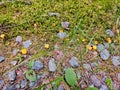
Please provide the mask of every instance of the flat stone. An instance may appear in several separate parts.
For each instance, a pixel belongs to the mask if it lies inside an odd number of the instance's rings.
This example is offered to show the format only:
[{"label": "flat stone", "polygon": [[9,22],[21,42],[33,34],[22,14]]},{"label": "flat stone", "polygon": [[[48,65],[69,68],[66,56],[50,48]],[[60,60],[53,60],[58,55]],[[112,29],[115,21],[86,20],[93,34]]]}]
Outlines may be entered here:
[{"label": "flat stone", "polygon": [[48,65],[49,67],[49,71],[54,72],[56,71],[57,67],[55,63],[55,59],[53,58],[52,57],[49,61]]},{"label": "flat stone", "polygon": [[100,81],[97,77],[98,76],[93,75],[91,77],[90,75],[90,80],[94,86],[98,87],[102,87],[100,86],[102,85]]},{"label": "flat stone", "polygon": [[110,37],[113,37],[114,35],[113,31],[109,29],[106,30],[106,35]]},{"label": "flat stone", "polygon": [[98,44],[97,49],[99,52],[105,49],[105,46],[102,44]]},{"label": "flat stone", "polygon": [[105,49],[100,52],[100,56],[103,60],[107,60],[110,56],[110,54],[108,50],[106,49]]},{"label": "flat stone", "polygon": [[16,74],[15,70],[12,71],[8,73],[8,78],[10,81],[14,81],[16,78]]},{"label": "flat stone", "polygon": [[48,15],[51,16],[58,16],[59,18],[60,14],[56,12],[49,12]]},{"label": "flat stone", "polygon": [[75,57],[72,57],[69,61],[70,65],[75,68],[79,66],[78,61],[79,60]]},{"label": "flat stone", "polygon": [[119,66],[120,64],[120,57],[118,56],[113,56],[112,59],[111,59],[114,66]]},{"label": "flat stone", "polygon": [[10,64],[14,66],[16,65],[18,61],[11,61]]},{"label": "flat stone", "polygon": [[61,39],[63,39],[67,37],[67,36],[66,32],[60,32],[56,35]]},{"label": "flat stone", "polygon": [[100,90],[108,90],[107,86],[106,85],[102,85],[100,88]]},{"label": "flat stone", "polygon": [[1,56],[0,57],[0,63],[4,61],[5,59],[5,57]]},{"label": "flat stone", "polygon": [[22,37],[21,36],[17,36],[16,38],[16,42],[22,42]]},{"label": "flat stone", "polygon": [[23,42],[24,48],[29,48],[32,43],[31,40],[26,40],[28,41]]},{"label": "flat stone", "polygon": [[12,52],[13,55],[15,55],[20,51],[18,49],[14,49]]},{"label": "flat stone", "polygon": [[26,81],[28,80],[24,79],[22,80],[21,81],[20,86],[21,88],[25,88],[26,87],[28,82]]},{"label": "flat stone", "polygon": [[90,64],[86,63],[87,64],[83,64],[83,67],[88,70],[91,70],[91,68]]},{"label": "flat stone", "polygon": [[35,70],[39,70],[43,69],[43,63],[39,61],[35,61],[33,67],[31,68]]}]

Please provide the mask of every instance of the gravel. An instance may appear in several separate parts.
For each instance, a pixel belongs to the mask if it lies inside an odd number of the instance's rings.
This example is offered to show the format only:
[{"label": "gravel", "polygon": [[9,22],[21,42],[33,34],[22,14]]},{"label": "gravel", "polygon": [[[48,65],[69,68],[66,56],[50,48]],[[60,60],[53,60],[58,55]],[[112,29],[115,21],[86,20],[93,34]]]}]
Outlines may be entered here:
[{"label": "gravel", "polygon": [[17,90],[16,86],[14,85],[8,85],[6,88],[5,86],[3,90]]},{"label": "gravel", "polygon": [[102,87],[100,86],[102,85],[100,81],[97,77],[98,76],[92,75],[90,78],[90,80],[94,86],[98,87]]},{"label": "gravel", "polygon": [[0,63],[4,61],[5,59],[5,57],[1,56],[0,57]]},{"label": "gravel", "polygon": [[32,69],[36,70],[40,70],[44,68],[42,67],[44,67],[42,62],[38,61],[35,61],[34,65],[33,65]]},{"label": "gravel", "polygon": [[61,22],[61,26],[64,28],[68,28],[70,24],[70,23],[66,21],[67,22]]},{"label": "gravel", "polygon": [[119,66],[120,64],[120,57],[118,56],[113,56],[112,59],[111,59],[114,66]]},{"label": "gravel", "polygon": [[91,70],[91,68],[90,64],[86,63],[87,64],[83,64],[83,67],[88,70]]},{"label": "gravel", "polygon": [[25,88],[26,87],[28,82],[26,81],[28,80],[24,79],[22,81],[21,79],[20,86],[21,88]]},{"label": "gravel", "polygon": [[15,70],[12,71],[8,73],[8,78],[10,81],[14,81],[15,80],[17,75],[16,74]]},{"label": "gravel", "polygon": [[53,58],[52,57],[49,61],[48,65],[49,67],[49,71],[54,72],[55,72],[57,68],[55,63],[55,59]]},{"label": "gravel", "polygon": [[20,51],[18,49],[14,49],[12,52],[13,55],[15,55]]},{"label": "gravel", "polygon": [[113,37],[114,35],[113,31],[109,29],[106,30],[106,35],[110,37]]},{"label": "gravel", "polygon": [[57,90],[64,90],[64,87],[61,85],[60,85]]},{"label": "gravel", "polygon": [[108,90],[107,86],[106,85],[102,85],[100,88],[100,90]]},{"label": "gravel", "polygon": [[66,32],[60,32],[56,35],[61,39],[63,39],[67,37],[67,36]]},{"label": "gravel", "polygon": [[108,50],[106,49],[105,49],[100,52],[100,56],[103,60],[107,60],[110,56],[110,54]]},{"label": "gravel", "polygon": [[32,43],[31,40],[26,40],[28,41],[23,42],[24,48],[29,48]]},{"label": "gravel", "polygon": [[97,49],[99,52],[105,49],[105,46],[102,44],[98,44]]},{"label": "gravel", "polygon": [[18,61],[11,61],[10,64],[14,66],[16,65]]},{"label": "gravel", "polygon": [[74,68],[78,67],[79,66],[78,61],[79,60],[75,57],[72,57],[69,61],[70,65]]},{"label": "gravel", "polygon": [[20,42],[18,43],[22,42],[22,37],[21,36],[17,36],[16,38],[16,42]]},{"label": "gravel", "polygon": [[120,73],[117,74],[119,75],[117,75],[119,80],[120,80]]}]

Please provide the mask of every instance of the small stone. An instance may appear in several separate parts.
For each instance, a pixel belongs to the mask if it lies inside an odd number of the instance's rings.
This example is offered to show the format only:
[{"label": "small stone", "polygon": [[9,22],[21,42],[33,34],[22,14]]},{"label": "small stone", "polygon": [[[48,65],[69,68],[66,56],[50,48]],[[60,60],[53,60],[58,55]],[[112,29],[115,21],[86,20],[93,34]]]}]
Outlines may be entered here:
[{"label": "small stone", "polygon": [[18,89],[14,86],[16,85],[10,85],[8,86],[7,86],[5,90],[16,90]]},{"label": "small stone", "polygon": [[105,48],[108,49],[110,47],[109,43],[104,43]]},{"label": "small stone", "polygon": [[54,72],[55,72],[57,68],[55,62],[54,58],[51,58],[49,61],[48,65],[49,67],[49,71]]},{"label": "small stone", "polygon": [[0,57],[0,63],[4,61],[5,59],[5,57],[1,56]]},{"label": "small stone", "polygon": [[14,49],[12,52],[13,55],[15,55],[20,51],[18,49]]},{"label": "small stone", "polygon": [[41,70],[43,67],[43,63],[39,61],[35,61],[33,66],[32,69],[37,70]]},{"label": "small stone", "polygon": [[72,57],[69,61],[70,65],[75,68],[79,66],[78,61],[79,60],[75,57]]},{"label": "small stone", "polygon": [[16,38],[16,42],[20,42],[18,43],[22,42],[22,37],[21,36],[17,36]]},{"label": "small stone", "polygon": [[107,60],[110,56],[110,54],[108,50],[106,49],[105,49],[100,52],[100,56],[103,60]]},{"label": "small stone", "polygon": [[91,68],[90,64],[86,64],[88,63],[84,64],[83,63],[83,67],[88,70],[91,70]]},{"label": "small stone", "polygon": [[90,78],[90,80],[93,84],[93,85],[97,87],[101,87],[102,84],[101,83],[99,79],[94,75],[93,74]]},{"label": "small stone", "polygon": [[99,65],[95,62],[94,62],[90,64],[93,66],[91,67],[95,67]]},{"label": "small stone", "polygon": [[21,88],[25,88],[27,85],[27,80],[25,79],[23,79],[20,84]]},{"label": "small stone", "polygon": [[1,89],[4,83],[4,80],[0,79],[0,87]]},{"label": "small stone", "polygon": [[18,90],[20,89],[20,85],[18,84],[15,85],[17,89]]},{"label": "small stone", "polygon": [[61,85],[60,85],[57,90],[64,90],[64,87]]},{"label": "small stone", "polygon": [[11,65],[15,66],[17,63],[17,61],[11,61],[11,63],[10,61]]},{"label": "small stone", "polygon": [[16,78],[16,73],[14,69],[13,71],[12,71],[8,73],[8,77],[10,81],[14,81]]},{"label": "small stone", "polygon": [[98,44],[97,49],[99,52],[105,49],[105,46],[102,44]]},{"label": "small stone", "polygon": [[106,35],[110,37],[113,37],[114,35],[113,31],[109,29],[106,30]]},{"label": "small stone", "polygon": [[60,32],[56,35],[61,39],[66,38],[67,34],[64,32]]},{"label": "small stone", "polygon": [[30,40],[26,40],[28,41],[23,42],[24,48],[29,48],[32,43]]},{"label": "small stone", "polygon": [[100,88],[100,90],[108,90],[107,86],[106,85],[102,85]]},{"label": "small stone", "polygon": [[64,28],[68,28],[70,23],[66,21],[67,22],[61,22],[61,26]]},{"label": "small stone", "polygon": [[120,73],[117,74],[119,75],[117,75],[119,80],[120,80]]},{"label": "small stone", "polygon": [[48,15],[51,16],[60,16],[60,14],[55,12],[53,13],[54,12],[49,12]]},{"label": "small stone", "polygon": [[120,65],[120,57],[118,56],[113,56],[111,60],[112,60],[113,65],[118,66]]},{"label": "small stone", "polygon": [[34,89],[36,82],[30,82],[29,85],[30,88]]},{"label": "small stone", "polygon": [[81,78],[81,74],[78,70],[77,72],[76,75],[77,73],[77,78],[80,79]]}]

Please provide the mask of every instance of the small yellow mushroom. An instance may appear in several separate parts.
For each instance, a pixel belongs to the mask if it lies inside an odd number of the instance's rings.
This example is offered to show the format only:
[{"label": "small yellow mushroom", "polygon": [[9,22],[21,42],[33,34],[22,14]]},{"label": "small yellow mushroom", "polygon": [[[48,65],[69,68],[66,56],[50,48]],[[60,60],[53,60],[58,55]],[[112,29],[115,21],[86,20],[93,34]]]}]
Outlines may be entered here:
[{"label": "small yellow mushroom", "polygon": [[44,48],[45,47],[47,50],[49,48],[49,44],[45,44]]},{"label": "small yellow mushroom", "polygon": [[21,52],[24,56],[25,55],[27,54],[27,50],[26,49],[22,49]]},{"label": "small yellow mushroom", "polygon": [[93,50],[97,50],[97,46],[93,45],[95,46],[92,46]]},{"label": "small yellow mushroom", "polygon": [[92,50],[92,46],[87,45],[86,47],[88,50]]}]

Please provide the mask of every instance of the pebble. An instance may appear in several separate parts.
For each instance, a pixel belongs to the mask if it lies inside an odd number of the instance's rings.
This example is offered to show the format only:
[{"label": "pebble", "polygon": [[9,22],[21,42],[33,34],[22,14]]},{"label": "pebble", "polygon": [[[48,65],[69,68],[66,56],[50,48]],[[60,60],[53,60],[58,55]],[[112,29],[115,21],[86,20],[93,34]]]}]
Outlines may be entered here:
[{"label": "pebble", "polygon": [[103,60],[107,60],[110,56],[110,54],[108,50],[106,49],[105,49],[100,52],[100,56]]},{"label": "pebble", "polygon": [[3,90],[17,90],[16,86],[14,85],[8,85],[8,86],[3,88]]},{"label": "pebble", "polygon": [[56,35],[61,39],[66,38],[67,35],[66,32],[60,32]]},{"label": "pebble", "polygon": [[0,87],[1,89],[4,83],[4,80],[0,79]]},{"label": "pebble", "polygon": [[75,68],[79,66],[78,61],[79,60],[75,57],[72,57],[69,61],[70,65]]},{"label": "pebble", "polygon": [[16,38],[16,42],[20,42],[18,43],[22,42],[22,37],[21,36],[17,36]]},{"label": "pebble", "polygon": [[20,89],[20,85],[18,84],[15,85],[17,89],[18,90]]},{"label": "pebble", "polygon": [[93,75],[91,76],[90,77],[90,81],[92,82],[94,86],[99,87],[102,85],[99,79],[94,75]]},{"label": "pebble", "polygon": [[105,46],[102,44],[98,44],[97,49],[99,52],[105,49]]},{"label": "pebble", "polygon": [[114,35],[113,31],[109,29],[106,30],[106,35],[110,37],[113,37]]},{"label": "pebble", "polygon": [[57,67],[55,63],[55,59],[53,58],[52,57],[49,61],[48,65],[49,67],[49,71],[54,72],[56,71]]},{"label": "pebble", "polygon": [[11,61],[10,64],[14,66],[16,65],[18,61]]},{"label": "pebble", "polygon": [[91,70],[91,68],[90,64],[86,63],[87,64],[83,64],[83,67],[88,70]]},{"label": "pebble", "polygon": [[49,12],[48,15],[51,16],[60,16],[60,14],[55,12]]},{"label": "pebble", "polygon": [[37,70],[41,70],[43,67],[43,63],[39,61],[35,61],[34,65],[33,65],[32,69]]},{"label": "pebble", "polygon": [[21,88],[25,88],[27,85],[27,81],[28,80],[25,79],[21,80],[20,86]]},{"label": "pebble", "polygon": [[105,48],[108,49],[110,47],[109,43],[104,43]]},{"label": "pebble", "polygon": [[120,64],[120,57],[118,56],[113,56],[112,59],[111,59],[114,66],[119,66]]},{"label": "pebble", "polygon": [[100,88],[100,90],[108,90],[107,86],[106,85],[102,85]]},{"label": "pebble", "polygon": [[60,85],[57,90],[64,90],[64,87],[61,85]]},{"label": "pebble", "polygon": [[32,43],[31,40],[26,40],[28,41],[23,42],[24,48],[29,48]]},{"label": "pebble", "polygon": [[16,78],[16,73],[14,69],[13,71],[12,71],[8,73],[8,77],[10,81],[14,81]]},{"label": "pebble", "polygon": [[20,51],[18,49],[14,49],[12,52],[13,55],[15,55]]},{"label": "pebble", "polygon": [[5,57],[1,56],[0,57],[0,63],[4,61],[5,59]]},{"label": "pebble", "polygon": [[34,89],[34,87],[36,83],[35,80],[34,82],[30,82],[29,85],[30,88]]},{"label": "pebble", "polygon": [[70,23],[66,21],[67,22],[61,22],[61,26],[64,28],[68,28],[70,24]]}]

